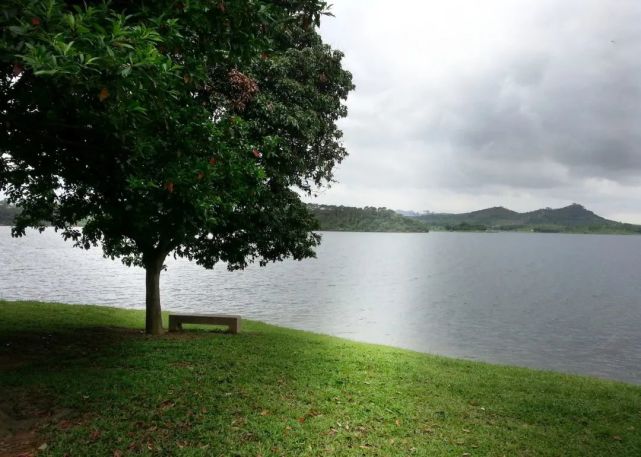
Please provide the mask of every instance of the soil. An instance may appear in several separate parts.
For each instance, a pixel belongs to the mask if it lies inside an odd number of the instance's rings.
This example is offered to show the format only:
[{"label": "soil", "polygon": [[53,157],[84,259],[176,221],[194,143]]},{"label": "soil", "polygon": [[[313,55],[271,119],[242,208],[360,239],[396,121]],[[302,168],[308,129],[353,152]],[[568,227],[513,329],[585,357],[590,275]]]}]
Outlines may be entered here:
[{"label": "soil", "polygon": [[66,415],[68,411],[55,411],[41,400],[34,401],[14,392],[4,392],[7,397],[0,399],[0,457],[35,456],[40,448],[45,444],[40,435],[40,430],[54,421],[58,420]]}]

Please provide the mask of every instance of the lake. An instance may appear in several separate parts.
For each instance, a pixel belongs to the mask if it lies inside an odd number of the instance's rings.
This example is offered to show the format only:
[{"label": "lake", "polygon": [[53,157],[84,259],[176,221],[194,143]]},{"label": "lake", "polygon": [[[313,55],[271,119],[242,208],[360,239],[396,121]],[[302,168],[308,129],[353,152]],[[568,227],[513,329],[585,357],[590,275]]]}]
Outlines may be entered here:
[{"label": "lake", "polygon": [[[183,260],[167,259],[168,270],[161,275],[161,296],[165,311],[238,313],[245,317],[289,327],[461,358],[555,370],[641,383],[641,236],[541,234],[517,233],[448,233],[406,234],[325,232],[315,260],[287,261],[262,268],[253,265],[241,272],[228,272],[223,264],[209,271]],[[15,300],[20,299],[98,304],[132,308],[144,308],[144,271],[102,258],[101,251],[74,249],[50,229],[42,234],[31,232],[22,239],[11,239],[9,227],[0,227],[0,299]]]}]

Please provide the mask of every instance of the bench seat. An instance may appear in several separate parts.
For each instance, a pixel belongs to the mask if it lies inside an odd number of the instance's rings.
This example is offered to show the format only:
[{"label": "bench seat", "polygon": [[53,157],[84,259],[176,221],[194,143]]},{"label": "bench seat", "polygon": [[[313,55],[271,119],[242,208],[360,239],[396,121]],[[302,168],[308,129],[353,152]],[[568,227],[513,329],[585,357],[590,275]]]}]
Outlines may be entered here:
[{"label": "bench seat", "polygon": [[241,316],[235,315],[213,314],[169,314],[169,332],[182,331],[182,324],[193,324],[216,325],[221,325],[228,326],[230,333],[237,334],[240,330]]}]

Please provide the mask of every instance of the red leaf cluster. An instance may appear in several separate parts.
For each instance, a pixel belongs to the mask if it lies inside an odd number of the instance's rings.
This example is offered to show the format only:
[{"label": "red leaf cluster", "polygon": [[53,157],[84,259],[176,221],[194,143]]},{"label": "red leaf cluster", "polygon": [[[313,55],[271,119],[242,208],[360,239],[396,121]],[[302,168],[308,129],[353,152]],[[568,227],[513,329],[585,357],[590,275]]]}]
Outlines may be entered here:
[{"label": "red leaf cluster", "polygon": [[233,90],[232,99],[232,104],[236,110],[243,111],[248,103],[252,100],[254,96],[259,90],[258,85],[253,79],[245,75],[236,69],[232,69],[228,74],[229,80]]}]

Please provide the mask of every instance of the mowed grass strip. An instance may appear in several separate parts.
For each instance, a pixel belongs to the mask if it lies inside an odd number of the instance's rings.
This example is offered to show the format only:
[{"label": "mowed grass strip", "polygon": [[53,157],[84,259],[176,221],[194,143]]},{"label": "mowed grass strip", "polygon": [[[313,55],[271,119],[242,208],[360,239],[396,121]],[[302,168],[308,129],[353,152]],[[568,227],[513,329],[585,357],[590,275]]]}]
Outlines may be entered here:
[{"label": "mowed grass strip", "polygon": [[356,343],[335,338],[245,321],[242,334],[234,335],[193,327],[182,334],[150,337],[143,334],[144,313],[105,307],[0,301],[0,388],[5,417],[18,414],[38,416],[35,444],[44,445],[37,455],[72,456],[178,455],[183,456],[504,456],[641,456],[641,387],[581,377],[450,359],[380,346]]}]

